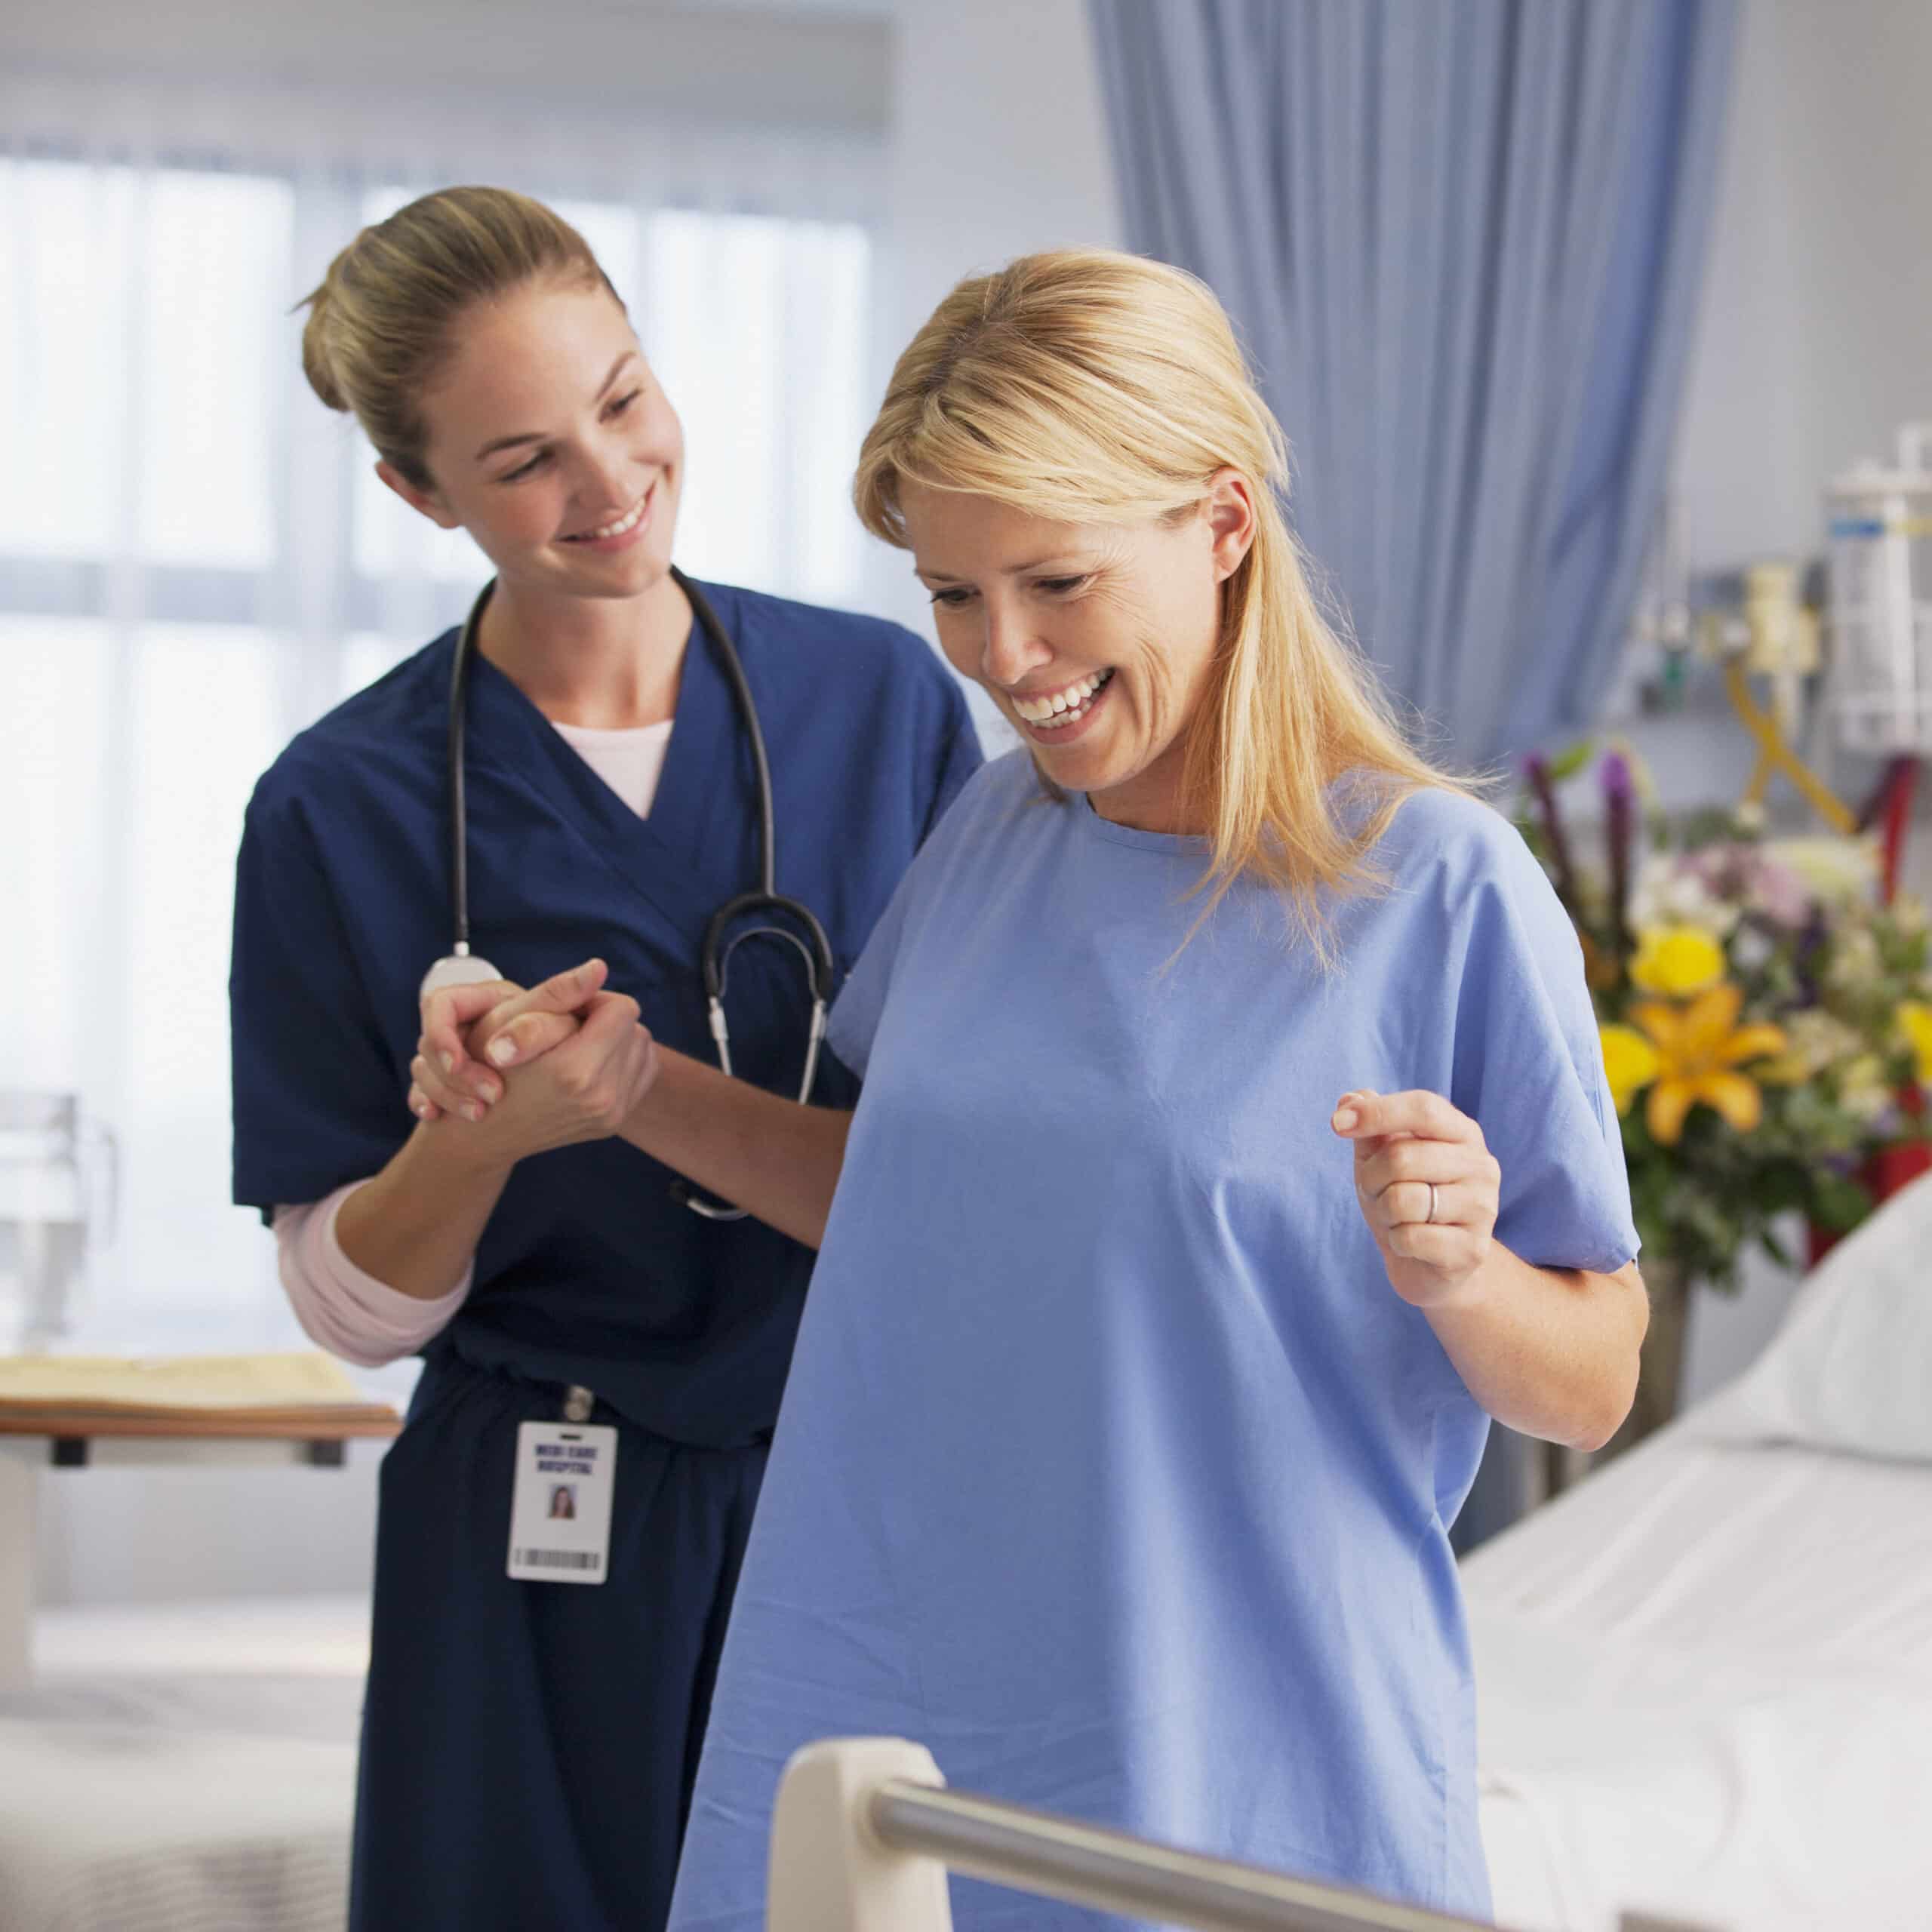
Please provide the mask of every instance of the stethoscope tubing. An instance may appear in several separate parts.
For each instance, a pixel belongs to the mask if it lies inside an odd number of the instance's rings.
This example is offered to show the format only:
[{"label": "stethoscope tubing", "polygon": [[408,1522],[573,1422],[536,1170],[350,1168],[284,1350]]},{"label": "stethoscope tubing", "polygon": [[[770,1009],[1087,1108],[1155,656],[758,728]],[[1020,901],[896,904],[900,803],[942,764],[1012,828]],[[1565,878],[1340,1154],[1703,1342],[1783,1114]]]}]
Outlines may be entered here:
[{"label": "stethoscope tubing", "polygon": [[[834,974],[832,952],[823,927],[808,906],[777,891],[775,808],[768,756],[755,702],[735,647],[709,598],[675,565],[669,574],[690,603],[697,624],[728,685],[752,758],[757,801],[758,884],[722,904],[706,922],[699,960],[711,1030],[723,1072],[732,1075],[724,1002],[730,952],[749,931],[727,942],[731,928],[751,914],[780,915],[803,930],[804,939],[783,925],[761,927],[758,931],[789,941],[804,958],[813,1009],[798,1101],[808,1100],[816,1072]],[[467,863],[466,725],[468,685],[480,622],[496,588],[493,577],[476,597],[459,635],[451,665],[448,728],[447,781],[448,855],[454,958],[471,958]],[[672,1192],[694,1211],[714,1220],[743,1218],[746,1211],[702,1201],[681,1181]]]}]

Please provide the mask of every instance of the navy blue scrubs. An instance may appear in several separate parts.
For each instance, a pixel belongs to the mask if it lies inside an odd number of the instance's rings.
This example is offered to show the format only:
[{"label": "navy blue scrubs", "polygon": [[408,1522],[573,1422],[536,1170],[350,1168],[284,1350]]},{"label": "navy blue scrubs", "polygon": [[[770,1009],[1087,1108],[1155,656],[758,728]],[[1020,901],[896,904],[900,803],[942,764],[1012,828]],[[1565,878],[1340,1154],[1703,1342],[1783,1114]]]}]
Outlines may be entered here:
[{"label": "navy blue scrubs", "polygon": [[[664,1921],[718,1651],[811,1269],[810,1253],[755,1220],[712,1223],[673,1201],[671,1173],[615,1139],[533,1155],[516,1166],[481,1238],[471,1296],[430,1348],[406,1427],[383,1466],[373,1640],[357,1811],[352,1923],[358,1932],[548,1927],[648,1932]],[[248,813],[238,865],[232,986],[235,1200],[262,1209],[313,1200],[384,1166],[414,1127],[405,1103],[422,972],[450,947],[445,737],[453,631],[297,737],[260,783]],[[479,657],[469,685],[467,771],[472,943],[509,978],[527,985],[595,955],[663,1044],[709,1060],[698,950],[711,912],[757,879],[756,793],[748,743],[702,630],[693,632],[666,763],[648,820],[619,800],[509,680]],[[928,648],[899,627],[721,586],[706,588],[743,663],[771,755],[781,891],[805,900],[828,930],[841,984],[915,851],[980,759],[961,693]],[[505,1571],[517,1425],[558,1417],[568,1386],[587,1386],[620,1437],[608,1581],[594,1588],[509,1580]],[[792,950],[760,941],[734,955],[728,999],[735,1070],[775,1090],[797,1091],[810,1004]],[[837,1061],[822,1059],[814,1100],[850,1106],[857,1083]]]}]

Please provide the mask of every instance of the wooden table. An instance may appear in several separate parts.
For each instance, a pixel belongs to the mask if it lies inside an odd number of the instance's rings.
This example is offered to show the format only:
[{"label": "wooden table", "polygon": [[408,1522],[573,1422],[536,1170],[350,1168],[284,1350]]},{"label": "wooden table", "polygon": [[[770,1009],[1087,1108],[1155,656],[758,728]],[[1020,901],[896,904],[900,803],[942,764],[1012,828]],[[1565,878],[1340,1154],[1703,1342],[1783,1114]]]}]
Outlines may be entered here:
[{"label": "wooden table", "polygon": [[32,1680],[32,1627],[37,1599],[35,1570],[38,1487],[42,1469],[140,1464],[342,1466],[350,1440],[393,1438],[401,1420],[392,1414],[260,1421],[202,1411],[191,1417],[106,1416],[91,1411],[66,1417],[38,1413],[28,1418],[0,1414],[0,1692],[23,1689]]}]

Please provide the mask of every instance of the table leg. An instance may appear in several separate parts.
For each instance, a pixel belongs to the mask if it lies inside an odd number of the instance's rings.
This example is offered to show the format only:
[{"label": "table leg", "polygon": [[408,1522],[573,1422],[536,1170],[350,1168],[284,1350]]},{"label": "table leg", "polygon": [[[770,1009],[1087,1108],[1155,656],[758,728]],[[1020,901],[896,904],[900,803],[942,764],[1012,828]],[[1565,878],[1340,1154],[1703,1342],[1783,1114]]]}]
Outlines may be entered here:
[{"label": "table leg", "polygon": [[23,1691],[31,1682],[32,1624],[35,1600],[37,1468],[46,1454],[43,1442],[24,1438],[16,1442],[0,1441],[0,1693]]}]

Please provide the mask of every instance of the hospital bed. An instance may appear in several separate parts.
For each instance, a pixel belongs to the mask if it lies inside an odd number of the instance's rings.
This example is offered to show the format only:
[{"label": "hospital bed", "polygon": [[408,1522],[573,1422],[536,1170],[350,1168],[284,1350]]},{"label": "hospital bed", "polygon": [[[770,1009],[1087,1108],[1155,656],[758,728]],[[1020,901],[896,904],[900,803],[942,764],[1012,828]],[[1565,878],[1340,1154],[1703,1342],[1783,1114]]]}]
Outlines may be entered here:
[{"label": "hospital bed", "polygon": [[349,1842],[368,1616],[366,1598],[343,1597],[42,1611],[35,1624],[34,1682],[0,1696],[0,1926],[7,1932],[341,1932],[346,1915]]},{"label": "hospital bed", "polygon": [[[1479,1697],[1482,1826],[1500,1923],[1529,1932],[1611,1932],[1630,1911],[1724,1932],[1795,1932],[1829,1925],[1891,1932],[1932,1924],[1932,1180],[1903,1192],[1814,1272],[1761,1361],[1740,1382],[1478,1551],[1464,1564]],[[356,1731],[366,1654],[367,1600],[349,1598],[42,1613],[33,1686],[0,1700],[0,1928],[23,1932],[338,1932],[343,1922]]]},{"label": "hospital bed", "polygon": [[1537,1932],[1607,1932],[1623,1908],[1755,1932],[1842,1926],[1869,1932],[1922,1932],[1932,1924],[1932,1181],[1899,1195],[1814,1271],[1761,1360],[1737,1383],[1474,1553],[1463,1564],[1478,1689],[1482,1826],[1499,1921]]}]

